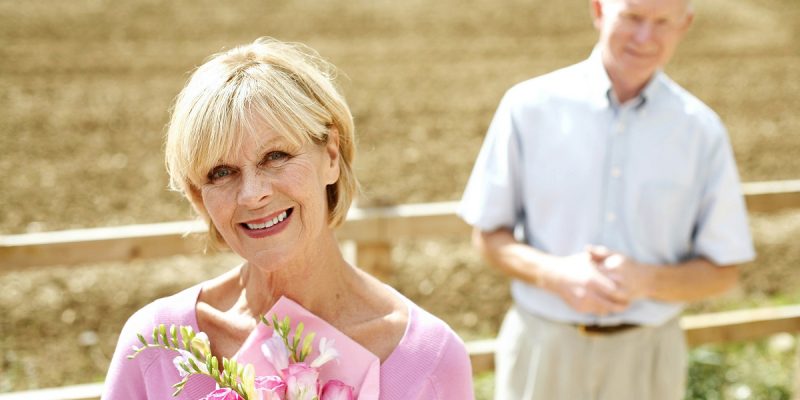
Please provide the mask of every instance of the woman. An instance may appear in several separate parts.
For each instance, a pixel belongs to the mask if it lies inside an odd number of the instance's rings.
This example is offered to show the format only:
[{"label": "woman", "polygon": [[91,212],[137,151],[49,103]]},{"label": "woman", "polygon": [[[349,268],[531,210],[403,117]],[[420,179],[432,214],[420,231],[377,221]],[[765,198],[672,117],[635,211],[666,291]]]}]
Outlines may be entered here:
[{"label": "woman", "polygon": [[[218,277],[144,307],[129,319],[123,330],[107,376],[104,399],[168,399],[180,377],[172,362],[174,355],[164,351],[144,352],[134,360],[128,360],[138,332],[146,336],[159,324],[188,325],[208,335],[214,356],[231,358],[279,298],[289,298],[368,350],[380,359],[380,399],[472,399],[471,368],[463,343],[448,326],[381,282],[343,260],[333,229],[343,222],[358,185],[351,167],[355,153],[353,120],[346,103],[333,84],[332,68],[307,47],[262,38],[255,42],[217,55],[198,68],[176,101],[166,139],[166,162],[173,188],[182,192],[208,224],[211,243],[229,248],[245,259],[245,263]],[[188,384],[179,398],[196,399],[208,394],[208,386]]]}]

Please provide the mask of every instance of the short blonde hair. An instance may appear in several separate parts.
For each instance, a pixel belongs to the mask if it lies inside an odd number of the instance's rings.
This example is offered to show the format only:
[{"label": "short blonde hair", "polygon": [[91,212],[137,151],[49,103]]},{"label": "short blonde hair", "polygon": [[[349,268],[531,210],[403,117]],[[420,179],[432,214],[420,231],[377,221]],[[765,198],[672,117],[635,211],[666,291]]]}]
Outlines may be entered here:
[{"label": "short blonde hair", "polygon": [[184,194],[208,224],[211,243],[218,247],[225,242],[211,221],[200,196],[200,188],[207,178],[208,171],[228,154],[239,149],[244,135],[253,131],[251,124],[255,118],[265,122],[273,129],[283,134],[295,145],[311,142],[326,143],[333,129],[338,137],[340,179],[327,187],[328,225],[334,228],[342,223],[358,190],[358,183],[352,168],[355,152],[353,119],[347,103],[334,84],[335,68],[306,45],[282,42],[271,38],[261,38],[252,43],[213,55],[194,72],[176,100],[167,132],[165,153],[171,188]]}]

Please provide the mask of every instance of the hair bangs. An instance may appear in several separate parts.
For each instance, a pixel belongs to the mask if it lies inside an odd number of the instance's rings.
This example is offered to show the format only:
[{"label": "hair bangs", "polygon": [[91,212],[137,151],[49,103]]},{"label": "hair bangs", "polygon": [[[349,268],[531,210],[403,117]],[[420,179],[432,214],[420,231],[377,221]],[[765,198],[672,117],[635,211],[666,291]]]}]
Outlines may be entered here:
[{"label": "hair bangs", "polygon": [[251,132],[256,132],[254,123],[258,122],[264,124],[285,137],[294,145],[299,146],[311,140],[323,143],[327,138],[327,132],[332,119],[329,111],[319,104],[311,93],[303,88],[295,77],[271,65],[265,64],[254,64],[244,71],[240,86],[243,99],[240,118],[248,125],[242,127]]}]

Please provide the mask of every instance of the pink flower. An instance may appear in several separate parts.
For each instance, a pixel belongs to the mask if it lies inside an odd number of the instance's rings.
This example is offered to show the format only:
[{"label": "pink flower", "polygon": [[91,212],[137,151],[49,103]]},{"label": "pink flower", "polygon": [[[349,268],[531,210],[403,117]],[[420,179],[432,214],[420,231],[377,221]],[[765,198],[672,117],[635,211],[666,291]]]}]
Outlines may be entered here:
[{"label": "pink flower", "polygon": [[320,400],[353,400],[355,399],[353,387],[349,386],[338,380],[329,380],[323,387],[321,391]]},{"label": "pink flower", "polygon": [[314,368],[310,367],[304,363],[298,363],[290,365],[282,371],[286,378],[287,392],[287,400],[312,400],[317,396],[318,390],[318,371]]},{"label": "pink flower", "polygon": [[277,376],[260,376],[255,378],[255,390],[260,396],[260,400],[281,400],[285,398],[286,388],[286,384]]},{"label": "pink flower", "polygon": [[210,393],[205,397],[200,400],[243,400],[241,396],[233,390],[229,388],[219,388]]}]

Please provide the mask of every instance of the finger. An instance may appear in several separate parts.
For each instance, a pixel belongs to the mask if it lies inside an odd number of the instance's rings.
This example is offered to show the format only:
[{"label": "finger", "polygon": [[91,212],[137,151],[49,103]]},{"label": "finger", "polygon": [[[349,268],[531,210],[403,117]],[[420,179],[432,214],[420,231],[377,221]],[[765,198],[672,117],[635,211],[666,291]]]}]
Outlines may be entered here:
[{"label": "finger", "polygon": [[591,307],[597,315],[606,315],[612,313],[616,313],[624,311],[628,307],[629,303],[622,303],[611,300],[600,295],[596,293],[593,293],[589,295],[591,303]]},{"label": "finger", "polygon": [[631,299],[630,296],[630,292],[621,284],[605,276],[601,276],[591,282],[589,286],[590,290],[598,296],[608,301],[627,307]]},{"label": "finger", "polygon": [[594,263],[598,264],[603,262],[611,253],[609,249],[603,246],[598,246],[590,245],[586,248],[590,256],[590,260]]}]

